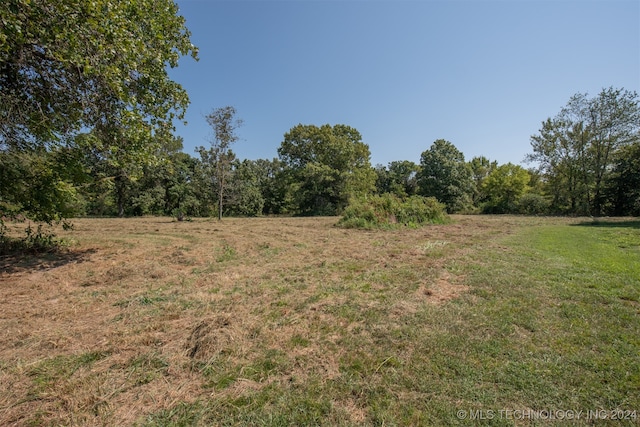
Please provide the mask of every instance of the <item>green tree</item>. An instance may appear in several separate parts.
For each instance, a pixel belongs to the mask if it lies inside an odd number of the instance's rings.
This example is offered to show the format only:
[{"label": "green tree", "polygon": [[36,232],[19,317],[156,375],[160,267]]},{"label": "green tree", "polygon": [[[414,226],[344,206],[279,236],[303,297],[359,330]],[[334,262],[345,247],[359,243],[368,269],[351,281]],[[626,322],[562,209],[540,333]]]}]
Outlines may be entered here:
[{"label": "green tree", "polygon": [[233,164],[233,172],[229,181],[230,193],[228,204],[228,211],[232,214],[243,216],[258,216],[262,214],[265,202],[262,192],[261,181],[262,175],[261,165],[256,161],[246,159],[242,161],[236,160]]},{"label": "green tree", "polygon": [[196,194],[194,183],[199,160],[181,151],[176,151],[163,154],[159,161],[145,167],[142,176],[137,182],[136,194],[132,198],[132,215],[169,215],[181,220],[186,216],[200,216],[200,202]]},{"label": "green tree", "polygon": [[492,170],[482,183],[483,193],[486,194],[487,200],[483,208],[484,213],[516,213],[518,210],[518,201],[527,191],[530,178],[529,172],[520,166],[508,163],[499,166]]},{"label": "green tree", "polygon": [[497,166],[497,161],[491,161],[484,156],[476,156],[469,161],[469,165],[472,173],[472,179],[474,184],[472,197],[473,203],[476,206],[485,201],[487,197],[483,190],[483,182]]},{"label": "green tree", "polygon": [[391,193],[391,181],[389,172],[386,166],[381,164],[376,164],[373,169],[376,175],[375,190],[376,194],[380,195],[388,193]]},{"label": "green tree", "polygon": [[420,167],[413,162],[404,160],[406,161],[394,161],[389,163],[387,167],[378,164],[374,169],[377,177],[376,184],[376,190],[378,194],[391,193],[403,198],[417,194],[417,174]]},{"label": "green tree", "polygon": [[620,89],[609,88],[602,90],[598,96],[586,103],[588,115],[587,123],[590,142],[590,151],[593,163],[594,183],[593,213],[598,216],[602,213],[605,202],[603,193],[607,176],[611,170],[611,166],[619,149],[638,141],[638,134],[640,130],[640,104],[637,93]]},{"label": "green tree", "polygon": [[472,173],[470,166],[465,162],[463,153],[458,150],[452,143],[443,139],[435,141],[429,149],[423,152],[421,156],[420,171],[418,175],[418,183],[420,194],[427,197],[434,197],[440,202],[445,204],[449,213],[467,209],[471,206],[471,195],[473,190]]},{"label": "green tree", "polygon": [[90,133],[78,135],[74,140],[76,149],[83,154],[83,163],[86,173],[90,177],[89,184],[83,184],[81,192],[92,202],[88,204],[88,213],[102,215],[116,215],[121,217],[125,215],[135,215],[151,213],[163,213],[163,192],[159,188],[152,198],[152,191],[148,191],[155,174],[170,174],[168,169],[161,170],[163,164],[169,162],[169,158],[183,147],[181,139],[173,136],[168,130],[157,132],[148,140],[149,146],[154,147],[149,158],[143,161],[135,161],[123,150],[114,150],[114,145],[104,144],[104,135],[94,130]]},{"label": "green tree", "polygon": [[290,183],[290,192],[294,211],[306,215],[334,215],[342,211],[347,205],[350,197],[356,197],[374,192],[376,176],[370,164],[370,153],[368,145],[363,143],[361,135],[356,129],[340,124],[333,126],[327,124],[320,127],[299,124],[286,133],[277,152],[286,169],[284,173]]},{"label": "green tree", "polygon": [[538,163],[538,167],[546,176],[550,193],[554,195],[553,205],[555,209],[569,213],[601,215],[609,202],[605,187],[612,170],[618,152],[637,140],[640,127],[640,107],[637,93],[621,89],[608,88],[602,90],[595,98],[590,98],[585,94],[575,94],[556,117],[547,119],[543,124],[538,134],[531,137],[533,153],[526,157],[529,161]]},{"label": "green tree", "polygon": [[201,216],[201,208],[199,199],[194,186],[194,181],[199,160],[185,153],[179,152],[171,155],[168,165],[169,166],[165,180],[163,181],[165,194],[164,213],[175,217],[180,221],[186,216]]},{"label": "green tree", "polygon": [[218,214],[218,219],[222,220],[224,203],[227,196],[227,185],[230,179],[232,172],[232,164],[236,157],[230,147],[239,139],[236,133],[238,128],[242,125],[242,120],[236,117],[236,111],[234,107],[230,106],[214,109],[211,113],[206,116],[207,123],[213,128],[213,135],[210,141],[211,148],[205,151],[204,147],[200,147],[196,150],[200,153],[203,162],[209,165],[209,172],[217,194]]},{"label": "green tree", "polygon": [[637,142],[623,148],[618,152],[611,175],[608,178],[606,189],[608,198],[611,202],[610,213],[619,216],[627,215],[640,216],[640,135]]},{"label": "green tree", "polygon": [[[0,200],[0,216],[14,216],[28,211],[31,219],[48,223],[54,222],[80,214],[84,212],[84,200],[78,193],[73,183],[81,179],[83,175],[77,154],[73,149],[65,147],[59,147],[49,151],[42,148],[27,151],[12,149],[0,151],[0,181],[4,186]],[[0,230],[3,224],[0,218]]]},{"label": "green tree", "polygon": [[[177,14],[177,5],[171,0],[142,0],[131,2],[108,0],[85,1],[81,0],[6,0],[0,8],[0,126],[0,151],[22,152],[28,155],[42,155],[42,149],[69,145],[76,135],[89,129],[94,131],[103,151],[124,169],[126,163],[148,160],[153,152],[153,134],[171,127],[174,118],[182,118],[189,99],[183,88],[168,77],[167,67],[177,67],[179,58],[184,55],[197,56],[183,17]],[[12,183],[0,181],[0,201],[8,197],[6,190]],[[27,203],[21,203],[25,213],[30,214]],[[50,212],[49,217],[62,213]]]},{"label": "green tree", "polygon": [[577,160],[578,152],[569,133],[570,125],[561,118],[550,118],[543,122],[538,135],[531,136],[531,142],[534,147],[534,153],[527,156],[528,161],[534,161],[538,163],[538,170],[544,175],[546,184],[546,191],[553,196],[550,209],[559,213],[588,213],[588,195],[584,192],[585,186],[579,185],[581,176],[579,165]]},{"label": "green tree", "polygon": [[265,159],[260,159],[256,160],[256,167],[260,189],[264,201],[263,214],[281,214],[288,213],[288,208],[293,204],[290,200],[291,195],[289,191],[290,177],[286,170],[283,162],[276,157],[271,160]]},{"label": "green tree", "polygon": [[100,143],[94,133],[87,133],[76,136],[75,140],[78,141],[78,149],[81,153],[81,163],[87,179],[85,183],[78,188],[86,202],[86,207],[85,214],[95,216],[112,216],[117,214],[117,210],[115,202],[115,189],[113,175],[113,171],[100,150]]},{"label": "green tree", "polygon": [[[180,155],[189,156],[181,152],[183,147],[182,138],[170,137],[162,140],[155,155],[156,161],[148,164],[144,165],[141,176],[137,181],[135,194],[132,199],[132,206],[134,210],[133,215],[171,215],[171,211],[168,192],[172,182],[174,181],[176,166],[180,163]],[[180,170],[180,165],[176,169]]]},{"label": "green tree", "polygon": [[402,196],[411,196],[416,194],[417,190],[417,174],[420,169],[418,165],[410,161],[405,160],[403,161],[393,161],[389,163],[388,167],[392,185],[392,189],[398,194]]}]

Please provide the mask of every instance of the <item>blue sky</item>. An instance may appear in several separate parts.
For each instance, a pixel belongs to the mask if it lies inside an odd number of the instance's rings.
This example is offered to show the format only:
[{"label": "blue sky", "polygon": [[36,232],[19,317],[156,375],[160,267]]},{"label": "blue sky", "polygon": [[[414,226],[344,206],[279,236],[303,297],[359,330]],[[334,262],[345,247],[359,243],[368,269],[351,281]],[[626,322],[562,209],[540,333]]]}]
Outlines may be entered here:
[{"label": "blue sky", "polygon": [[177,0],[181,15],[185,17],[195,45],[199,48],[199,62],[186,57],[169,74],[187,90],[192,101],[186,115],[187,125],[178,124],[177,133],[184,138],[184,151],[195,156],[195,146],[207,146],[211,132],[203,117],[214,108],[233,105],[244,123],[238,132],[240,140],[232,147],[240,159],[274,158],[286,132],[298,124],[345,124],[356,128],[370,148],[372,165],[399,160],[420,161],[420,155],[437,139],[450,140],[467,158],[483,155],[500,163],[520,163],[530,150],[530,135],[537,133],[542,121],[557,114],[575,92],[596,94],[603,88],[611,86],[640,92],[640,2],[612,0],[589,1],[513,0],[490,1],[382,0],[319,0],[259,1]]}]

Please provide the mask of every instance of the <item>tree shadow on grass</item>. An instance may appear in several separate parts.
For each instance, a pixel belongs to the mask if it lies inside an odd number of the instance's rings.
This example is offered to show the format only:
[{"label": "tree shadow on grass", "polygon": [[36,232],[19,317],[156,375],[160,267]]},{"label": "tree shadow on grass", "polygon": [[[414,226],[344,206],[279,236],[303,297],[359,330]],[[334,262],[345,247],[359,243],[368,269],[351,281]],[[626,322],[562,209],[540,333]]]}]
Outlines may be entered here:
[{"label": "tree shadow on grass", "polygon": [[96,249],[76,250],[61,249],[50,252],[28,253],[17,251],[10,252],[0,255],[0,276],[7,274],[11,274],[25,271],[42,270],[46,270],[62,266],[66,264],[82,262],[87,261],[89,255],[96,252]]},{"label": "tree shadow on grass", "polygon": [[571,224],[574,226],[607,227],[608,228],[631,228],[640,229],[640,219],[611,219],[609,218],[605,219],[601,219],[593,218],[595,219],[579,222],[581,223]]}]

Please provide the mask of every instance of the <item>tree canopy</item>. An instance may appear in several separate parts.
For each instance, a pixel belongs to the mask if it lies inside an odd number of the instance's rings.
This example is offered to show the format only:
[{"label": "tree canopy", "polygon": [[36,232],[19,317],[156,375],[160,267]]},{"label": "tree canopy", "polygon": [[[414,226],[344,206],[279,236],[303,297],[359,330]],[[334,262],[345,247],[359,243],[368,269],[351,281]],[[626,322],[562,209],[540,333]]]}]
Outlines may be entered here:
[{"label": "tree canopy", "polygon": [[489,213],[508,213],[517,212],[518,209],[517,204],[521,197],[525,194],[530,178],[529,172],[520,166],[511,163],[507,163],[494,168],[483,181],[482,186],[483,194],[485,194],[487,199],[484,208],[484,212]]},{"label": "tree canopy", "polygon": [[464,209],[471,204],[471,197],[473,186],[471,167],[465,162],[463,153],[458,150],[452,143],[443,139],[437,139],[430,148],[422,153],[418,181],[421,195],[435,198],[446,205],[449,212],[458,211]]},{"label": "tree canopy", "polygon": [[417,190],[417,175],[420,168],[413,162],[406,160],[401,161],[393,161],[388,164],[388,168],[382,165],[376,165],[375,170],[377,176],[376,185],[377,193],[382,194],[389,193],[394,194],[400,197],[408,197],[416,194]]},{"label": "tree canopy", "polygon": [[[0,110],[0,166],[12,170],[11,174],[0,174],[0,211],[25,213],[36,219],[48,221],[64,216],[66,211],[61,204],[49,201],[60,198],[55,189],[71,188],[65,169],[69,167],[68,162],[60,162],[61,156],[49,154],[64,148],[66,152],[81,148],[93,151],[101,160],[106,160],[116,172],[115,177],[127,177],[127,168],[134,163],[138,165],[151,158],[159,141],[173,129],[173,120],[182,118],[189,100],[186,91],[168,77],[167,67],[177,67],[179,58],[184,55],[198,57],[183,18],[177,14],[178,8],[172,0],[141,0],[133,2],[110,0],[85,1],[81,0],[6,0],[0,8]],[[43,180],[48,183],[39,191],[32,183]],[[76,137],[88,131],[92,137],[82,138]],[[32,165],[28,172],[16,165]],[[46,157],[47,161],[32,161]]]},{"label": "tree canopy", "polygon": [[0,91],[3,101],[0,107],[0,143],[6,146],[22,146],[28,143],[52,143],[84,128],[102,128],[110,124],[117,124],[129,129],[145,125],[153,127],[170,124],[175,117],[181,117],[188,103],[187,94],[179,85],[168,78],[166,67],[176,67],[182,54],[197,56],[183,17],[177,14],[178,8],[172,0],[140,0],[133,2],[106,0],[85,1],[81,0],[7,0],[0,9]]},{"label": "tree canopy", "polygon": [[561,213],[571,213],[600,215],[611,209],[609,205],[611,201],[606,186],[616,161],[627,147],[640,141],[640,106],[637,93],[621,89],[608,88],[603,90],[596,96],[590,99],[587,94],[577,94],[571,97],[566,106],[554,117],[543,122],[538,134],[531,136],[532,153],[527,160],[538,163],[538,169],[546,175],[549,189],[553,196],[552,208]]},{"label": "tree canopy", "polygon": [[374,189],[376,176],[370,164],[370,153],[368,145],[362,142],[362,137],[356,129],[340,124],[333,126],[328,124],[321,126],[299,124],[286,133],[278,151],[280,157],[294,185],[291,189],[295,212],[303,214],[334,214],[341,211],[348,203],[349,198],[370,193]]}]

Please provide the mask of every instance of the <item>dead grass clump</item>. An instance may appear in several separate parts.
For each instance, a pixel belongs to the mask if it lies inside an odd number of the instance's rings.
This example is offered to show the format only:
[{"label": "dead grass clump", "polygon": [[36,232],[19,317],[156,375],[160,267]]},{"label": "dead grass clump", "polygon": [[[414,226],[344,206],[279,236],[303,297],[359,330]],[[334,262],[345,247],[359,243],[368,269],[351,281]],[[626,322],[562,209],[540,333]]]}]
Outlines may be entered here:
[{"label": "dead grass clump", "polygon": [[111,282],[119,282],[126,279],[130,278],[138,273],[133,266],[125,264],[118,264],[120,265],[115,265],[108,269],[105,273],[105,279]]},{"label": "dead grass clump", "polygon": [[185,347],[188,357],[197,360],[206,360],[224,352],[229,352],[231,347],[238,338],[239,332],[232,326],[231,319],[225,316],[220,316],[213,318],[200,321],[192,330],[189,336]]},{"label": "dead grass clump", "polygon": [[334,402],[334,406],[340,411],[344,411],[347,415],[348,419],[353,423],[357,425],[365,424],[367,417],[367,410],[353,398],[343,400],[336,402]]}]

